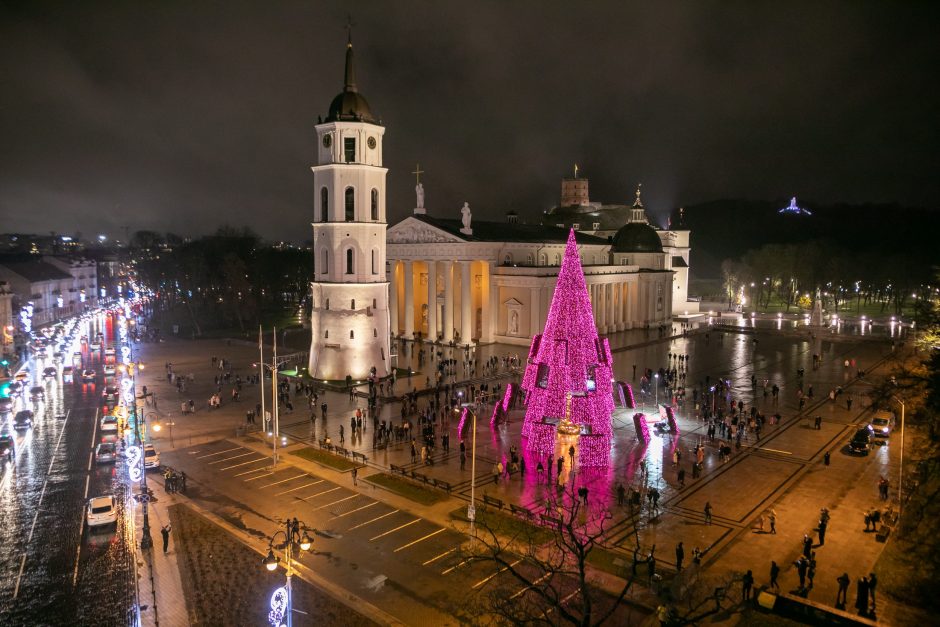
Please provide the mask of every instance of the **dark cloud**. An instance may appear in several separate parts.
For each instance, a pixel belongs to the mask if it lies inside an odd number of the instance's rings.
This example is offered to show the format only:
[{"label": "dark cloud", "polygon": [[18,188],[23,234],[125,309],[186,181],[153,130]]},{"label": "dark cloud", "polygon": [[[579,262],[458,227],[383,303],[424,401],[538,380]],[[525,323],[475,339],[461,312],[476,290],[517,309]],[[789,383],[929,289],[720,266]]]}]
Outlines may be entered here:
[{"label": "dark cloud", "polygon": [[577,161],[591,181],[593,198],[611,202],[630,200],[635,182],[643,181],[647,204],[660,216],[673,206],[724,197],[777,198],[795,194],[822,202],[892,201],[935,207],[938,196],[937,8],[928,3],[626,2],[366,2],[236,3],[149,2],[13,3],[0,16],[2,115],[0,119],[0,201],[6,230],[112,232],[125,226],[198,234],[224,223],[251,226],[267,237],[304,239],[312,213],[313,127],[341,86],[346,13],[353,13],[359,87],[385,122],[391,220],[401,219],[413,206],[413,163],[422,163],[431,212],[456,215],[466,199],[480,216],[497,218],[510,208],[533,218],[556,201],[560,179]]}]

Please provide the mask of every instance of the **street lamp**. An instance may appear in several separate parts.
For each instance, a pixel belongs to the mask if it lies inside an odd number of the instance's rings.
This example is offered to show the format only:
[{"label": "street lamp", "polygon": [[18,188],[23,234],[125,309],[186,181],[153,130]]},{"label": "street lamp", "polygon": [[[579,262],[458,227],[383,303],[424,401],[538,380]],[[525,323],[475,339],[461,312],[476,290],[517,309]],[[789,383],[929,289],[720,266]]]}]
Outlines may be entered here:
[{"label": "street lamp", "polygon": [[[292,621],[292,604],[291,581],[293,574],[293,559],[295,551],[290,519],[285,522],[285,529],[276,531],[269,541],[269,551],[267,555],[262,561],[263,566],[269,571],[276,571],[279,561],[274,552],[274,541],[280,535],[284,536],[284,546],[286,567],[286,587],[275,590],[271,604],[272,610],[269,616],[269,622],[275,627],[282,627],[281,618],[286,619],[286,626],[291,627]],[[303,534],[297,544],[299,549],[305,552],[311,548],[313,541],[307,532],[306,523],[299,523],[304,525]],[[283,596],[283,604],[279,601]]]},{"label": "street lamp", "polygon": [[[475,536],[475,466],[476,456],[475,452],[476,446],[476,425],[477,417],[476,412],[473,408],[471,403],[462,403],[461,405],[468,413],[472,420],[471,426],[472,430],[471,443],[471,497],[467,512],[467,516],[470,523],[470,528],[471,544]],[[462,392],[458,392],[458,396],[462,396]]]},{"label": "street lamp", "polygon": [[151,417],[151,423],[153,431],[157,433],[161,431],[164,425],[168,428],[169,432],[169,436],[171,448],[175,448],[174,443],[172,432],[172,427],[175,426],[175,422],[168,420],[161,424],[158,420],[156,423],[153,419],[154,414],[152,413],[148,415]]},{"label": "street lamp", "polygon": [[903,480],[904,437],[905,431],[905,403],[896,396],[891,397],[901,406],[901,434],[899,470],[898,497],[898,526],[900,526],[900,522],[903,504],[902,498]]},{"label": "street lamp", "polygon": [[658,386],[659,374],[655,372],[654,376],[655,398],[655,405],[658,410],[658,390],[659,384]]}]

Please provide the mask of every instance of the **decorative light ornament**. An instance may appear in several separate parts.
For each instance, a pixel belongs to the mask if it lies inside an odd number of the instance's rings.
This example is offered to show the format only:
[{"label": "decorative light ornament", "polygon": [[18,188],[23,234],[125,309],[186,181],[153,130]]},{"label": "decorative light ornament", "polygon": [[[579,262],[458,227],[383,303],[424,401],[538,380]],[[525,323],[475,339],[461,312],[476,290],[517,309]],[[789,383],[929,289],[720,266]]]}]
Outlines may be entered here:
[{"label": "decorative light ornament", "polygon": [[502,401],[494,404],[494,408],[491,416],[490,423],[491,428],[496,427],[500,419],[504,419],[510,407],[514,401],[517,388],[512,383],[508,383]]},{"label": "decorative light ornament", "polygon": [[140,481],[141,475],[140,465],[141,455],[141,447],[134,445],[127,447],[125,455],[127,460],[129,473],[129,477],[132,482]]},{"label": "decorative light ornament", "polygon": [[288,603],[288,596],[286,587],[280,587],[275,590],[272,595],[270,601],[271,610],[268,616],[269,623],[274,627],[282,627],[282,621],[286,612]]}]

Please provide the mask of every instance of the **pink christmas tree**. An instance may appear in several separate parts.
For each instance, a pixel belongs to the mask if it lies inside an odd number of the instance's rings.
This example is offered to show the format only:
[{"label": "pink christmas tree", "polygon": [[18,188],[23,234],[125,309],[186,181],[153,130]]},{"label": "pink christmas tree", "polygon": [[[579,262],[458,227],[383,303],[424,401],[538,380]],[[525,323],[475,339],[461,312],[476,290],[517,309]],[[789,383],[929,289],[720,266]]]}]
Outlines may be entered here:
[{"label": "pink christmas tree", "polygon": [[526,393],[526,411],[522,434],[527,449],[542,455],[554,453],[557,424],[566,417],[568,399],[570,394],[570,422],[580,427],[579,446],[580,465],[593,466],[604,465],[608,462],[612,435],[612,413],[614,408],[611,371],[612,358],[607,340],[598,337],[589,296],[580,262],[574,230],[571,230],[551,305],[543,332],[533,338],[522,386]]}]

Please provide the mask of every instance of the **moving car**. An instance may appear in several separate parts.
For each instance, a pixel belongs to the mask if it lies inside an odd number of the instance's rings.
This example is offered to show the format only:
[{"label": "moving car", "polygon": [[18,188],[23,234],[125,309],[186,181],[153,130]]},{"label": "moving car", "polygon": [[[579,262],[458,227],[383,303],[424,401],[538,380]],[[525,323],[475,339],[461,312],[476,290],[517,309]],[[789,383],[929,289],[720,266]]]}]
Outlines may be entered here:
[{"label": "moving car", "polygon": [[45,400],[45,391],[43,387],[39,386],[35,386],[30,389],[30,396],[31,400]]},{"label": "moving car", "polygon": [[76,367],[80,367],[82,363],[82,356],[80,351],[75,351],[73,354],[72,361],[73,359],[73,365]]},{"label": "moving car", "polygon": [[96,338],[91,342],[89,346],[92,351],[98,351],[101,349],[101,345],[100,341]]},{"label": "moving car", "polygon": [[103,366],[103,372],[105,376],[113,376],[117,373],[114,364],[108,363]]},{"label": "moving car", "polygon": [[86,369],[82,371],[82,379],[87,382],[94,382],[96,374],[95,370],[91,369]]},{"label": "moving car", "polygon": [[2,434],[0,437],[0,457],[4,457],[8,461],[12,461],[15,454],[14,440],[12,436],[8,434]]},{"label": "moving car", "polygon": [[43,378],[54,378],[58,375],[57,367],[52,366],[46,367],[43,371]]},{"label": "moving car", "polygon": [[104,402],[108,404],[112,404],[118,402],[118,388],[114,386],[107,386],[102,393],[102,397]]},{"label": "moving car", "polygon": [[14,429],[21,430],[30,428],[33,423],[33,412],[30,410],[22,410],[17,412],[13,419]]},{"label": "moving car", "polygon": [[69,383],[73,381],[73,366],[65,366],[62,371],[63,377],[64,382]]},{"label": "moving car", "polygon": [[159,453],[154,448],[152,444],[146,444],[144,448],[144,463],[145,469],[159,469],[160,463]]},{"label": "moving car", "polygon": [[889,437],[893,429],[895,422],[895,417],[893,413],[889,411],[880,410],[876,411],[870,423],[874,437]]},{"label": "moving car", "polygon": [[113,496],[101,496],[88,499],[86,521],[90,528],[109,525],[117,523],[117,513],[115,500]]},{"label": "moving car", "polygon": [[849,444],[849,452],[853,453],[866,454],[869,452],[874,431],[870,424],[866,426],[856,431],[856,432]]},{"label": "moving car", "polygon": [[103,432],[118,432],[118,420],[116,416],[110,415],[106,415],[101,418],[100,423],[100,430]]},{"label": "moving car", "polygon": [[108,348],[106,349],[104,354],[107,361],[114,361],[116,357],[116,352],[114,348]]},{"label": "moving car", "polygon": [[116,445],[112,442],[102,442],[96,447],[95,456],[96,463],[115,463],[117,456]]},{"label": "moving car", "polygon": [[12,412],[14,407],[14,403],[13,398],[5,397],[0,399],[0,414],[6,414]]}]

